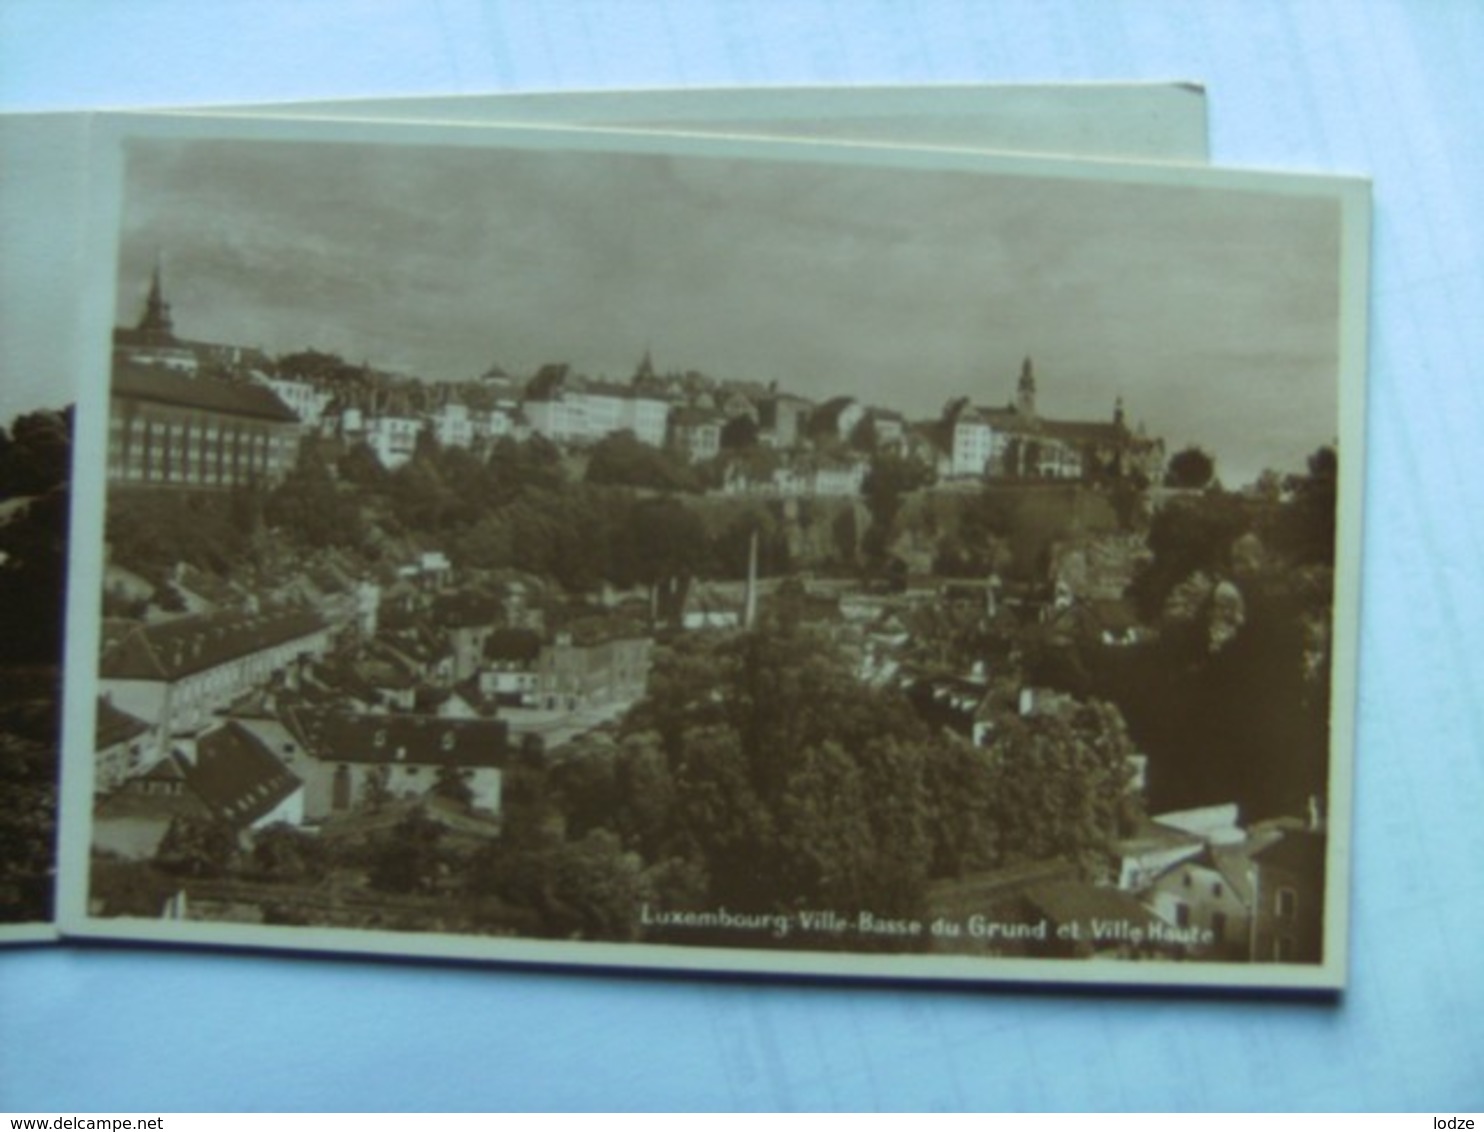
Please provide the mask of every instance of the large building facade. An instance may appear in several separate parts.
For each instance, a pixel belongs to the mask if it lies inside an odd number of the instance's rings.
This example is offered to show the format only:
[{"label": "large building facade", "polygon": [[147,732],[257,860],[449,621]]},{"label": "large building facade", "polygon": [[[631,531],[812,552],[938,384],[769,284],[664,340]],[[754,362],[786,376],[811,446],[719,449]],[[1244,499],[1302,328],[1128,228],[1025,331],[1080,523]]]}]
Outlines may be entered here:
[{"label": "large building facade", "polygon": [[210,724],[215,713],[254,688],[262,687],[276,674],[289,672],[305,659],[322,657],[329,649],[330,628],[316,613],[285,612],[259,615],[223,613],[188,616],[160,624],[133,626],[105,649],[100,661],[99,690],[115,707],[155,728],[162,742]]},{"label": "large building facade", "polygon": [[1148,438],[1126,426],[1121,398],[1115,405],[1110,421],[1064,421],[1041,417],[1036,404],[1037,387],[1032,360],[1025,358],[1012,402],[1002,407],[975,406],[965,397],[949,403],[941,423],[942,447],[938,472],[945,478],[990,478],[1075,480],[1139,476],[1155,480],[1163,463],[1163,441]]},{"label": "large building facade", "polygon": [[162,367],[148,367],[125,361],[114,368],[110,400],[108,474],[111,484],[134,486],[211,489],[272,485],[282,480],[296,462],[301,429],[298,417],[269,388],[189,375]]},{"label": "large building facade", "polygon": [[533,432],[559,443],[592,444],[613,433],[629,430],[640,440],[655,447],[663,446],[666,439],[670,407],[664,399],[646,395],[635,387],[587,379],[572,373],[568,365],[545,365],[529,385],[522,408]]},{"label": "large building facade", "polygon": [[297,458],[301,420],[253,367],[267,363],[258,351],[176,339],[170,305],[165,299],[157,265],[139,322],[134,327],[115,329],[109,418],[108,479],[116,485],[209,489],[273,485],[287,474]]}]

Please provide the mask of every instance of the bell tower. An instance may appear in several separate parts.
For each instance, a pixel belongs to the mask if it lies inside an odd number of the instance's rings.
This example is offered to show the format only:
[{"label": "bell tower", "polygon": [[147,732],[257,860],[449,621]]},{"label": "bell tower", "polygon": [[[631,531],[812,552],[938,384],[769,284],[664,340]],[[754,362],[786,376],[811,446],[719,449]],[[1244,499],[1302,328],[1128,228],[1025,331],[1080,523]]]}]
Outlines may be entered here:
[{"label": "bell tower", "polygon": [[1027,356],[1023,361],[1016,392],[1015,407],[1018,414],[1029,419],[1034,419],[1036,415],[1036,385],[1032,360]]},{"label": "bell tower", "polygon": [[169,303],[163,298],[161,259],[157,256],[152,275],[150,289],[136,329],[140,336],[150,342],[160,344],[174,342],[173,323]]},{"label": "bell tower", "polygon": [[652,359],[652,353],[650,348],[647,344],[643,356],[637,367],[632,379],[634,385],[643,385],[651,383],[656,379],[656,373]]}]

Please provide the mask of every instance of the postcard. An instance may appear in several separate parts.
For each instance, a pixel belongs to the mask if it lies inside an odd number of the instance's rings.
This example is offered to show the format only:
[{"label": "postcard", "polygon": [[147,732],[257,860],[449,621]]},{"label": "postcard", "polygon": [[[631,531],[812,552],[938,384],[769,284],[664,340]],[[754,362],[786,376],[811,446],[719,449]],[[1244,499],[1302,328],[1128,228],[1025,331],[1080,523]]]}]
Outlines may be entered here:
[{"label": "postcard", "polygon": [[1077,155],[1091,158],[1199,162],[1207,160],[1206,94],[1201,85],[1189,82],[1057,83],[1053,84],[952,84],[917,86],[871,86],[660,89],[355,100],[282,104],[250,108],[254,115],[290,115],[456,122],[602,126],[835,140]]},{"label": "postcard", "polygon": [[72,935],[570,965],[892,978],[1334,988],[1344,983],[1363,433],[1369,187],[1360,180],[957,152],[564,129],[103,116],[94,127],[83,387],[110,391],[79,403],[65,732],[61,928]]},{"label": "postcard", "polygon": [[[60,630],[64,594],[65,506],[36,502],[60,491],[69,457],[46,458],[60,444],[69,445],[76,359],[75,302],[83,276],[82,239],[87,163],[86,114],[0,115],[0,231],[8,254],[0,268],[0,348],[5,429],[25,448],[40,442],[42,470],[9,475],[3,489],[8,587],[2,599],[11,621],[4,666],[7,694],[0,726],[6,801],[0,820],[4,870],[0,877],[0,943],[51,937]],[[374,100],[260,107],[262,114],[560,122],[677,124],[692,132],[731,130],[1006,149],[1025,148],[1170,160],[1201,160],[1205,152],[1205,94],[1189,84],[1082,84],[1067,86],[716,89]]]}]

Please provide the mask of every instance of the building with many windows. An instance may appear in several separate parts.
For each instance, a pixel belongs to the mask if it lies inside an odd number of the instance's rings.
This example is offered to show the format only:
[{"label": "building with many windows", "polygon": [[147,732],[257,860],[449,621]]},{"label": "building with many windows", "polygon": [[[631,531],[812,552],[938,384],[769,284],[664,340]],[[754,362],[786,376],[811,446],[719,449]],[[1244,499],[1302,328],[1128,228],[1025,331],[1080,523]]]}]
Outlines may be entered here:
[{"label": "building with many windows", "polygon": [[500,812],[503,773],[510,757],[509,728],[505,720],[453,719],[411,714],[363,714],[302,708],[287,713],[287,739],[275,731],[294,771],[305,783],[304,819],[314,822],[361,806],[376,792],[388,798],[418,799],[447,788],[455,780],[461,782],[471,806],[493,816]]},{"label": "building with many windows", "polygon": [[215,713],[249,691],[267,684],[276,674],[291,674],[304,659],[323,657],[329,646],[330,627],[317,613],[294,611],[268,614],[218,613],[188,616],[157,624],[131,626],[105,645],[99,665],[99,690],[115,707],[155,727],[163,743],[182,733],[194,731],[211,722]]},{"label": "building with many windows", "polygon": [[965,397],[950,402],[941,419],[939,473],[944,478],[992,478],[1078,480],[1139,475],[1153,480],[1163,465],[1163,441],[1147,438],[1126,426],[1120,398],[1109,421],[1062,421],[1043,417],[1036,408],[1036,381],[1031,358],[1025,358],[1012,403],[1002,407],[975,406]]},{"label": "building with many windows", "polygon": [[110,399],[108,475],[111,484],[173,488],[222,489],[252,485],[267,486],[279,482],[296,462],[300,432],[299,418],[271,390],[256,384],[193,376],[163,367],[146,367],[126,361],[115,364]]},{"label": "building with many windows", "polygon": [[558,443],[590,444],[616,432],[627,430],[646,443],[659,448],[665,443],[670,409],[668,402],[637,387],[589,379],[574,374],[566,364],[545,365],[528,386],[522,408],[533,432]]}]

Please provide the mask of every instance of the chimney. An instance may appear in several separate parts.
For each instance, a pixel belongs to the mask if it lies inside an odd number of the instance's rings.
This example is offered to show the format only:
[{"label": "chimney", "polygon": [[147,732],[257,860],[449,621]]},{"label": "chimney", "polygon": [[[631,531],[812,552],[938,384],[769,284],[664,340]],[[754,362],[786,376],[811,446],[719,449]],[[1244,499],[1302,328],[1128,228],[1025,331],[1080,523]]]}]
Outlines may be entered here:
[{"label": "chimney", "polygon": [[758,532],[753,530],[750,541],[747,582],[743,623],[744,629],[751,630],[755,625],[757,606]]}]

